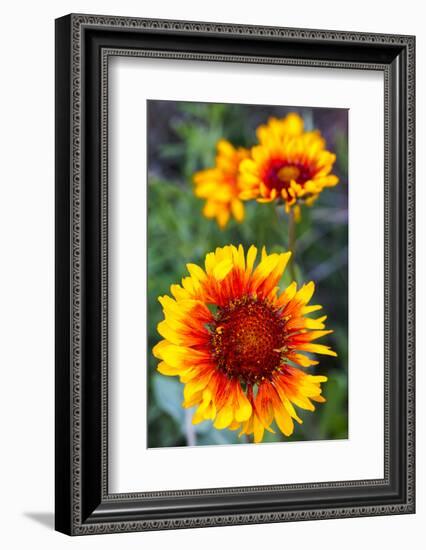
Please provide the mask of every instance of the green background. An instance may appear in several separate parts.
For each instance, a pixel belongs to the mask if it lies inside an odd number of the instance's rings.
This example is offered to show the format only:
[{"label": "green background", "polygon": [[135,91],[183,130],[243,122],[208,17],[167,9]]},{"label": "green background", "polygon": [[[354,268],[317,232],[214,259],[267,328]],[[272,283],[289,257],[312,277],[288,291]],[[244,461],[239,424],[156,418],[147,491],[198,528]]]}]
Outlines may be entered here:
[{"label": "green background", "polygon": [[[320,303],[328,317],[326,325],[335,332],[319,341],[330,345],[338,354],[338,358],[317,355],[320,365],[304,370],[312,374],[325,374],[330,379],[323,386],[323,394],[327,399],[326,403],[318,404],[314,413],[297,410],[304,421],[302,425],[295,424],[294,434],[287,439],[277,429],[275,434],[265,433],[264,442],[347,438],[348,430],[347,403],[348,399],[347,342],[348,304],[348,123],[347,110],[339,109],[262,106],[162,101],[150,100],[148,104],[148,352],[147,362],[148,392],[148,447],[246,443],[246,438],[238,438],[238,431],[213,429],[210,420],[193,427],[190,421],[193,410],[186,411],[181,407],[183,387],[178,378],[161,375],[156,370],[157,361],[151,354],[152,347],[161,339],[155,327],[164,318],[157,297],[168,293],[171,284],[180,282],[187,273],[185,266],[188,262],[203,265],[206,253],[226,244],[243,244],[246,251],[252,243],[260,249],[264,244],[269,252],[286,250],[288,240],[287,217],[282,206],[245,202],[246,217],[242,225],[232,220],[224,230],[219,229],[215,220],[208,220],[202,214],[203,201],[194,196],[192,178],[194,172],[214,166],[217,140],[226,138],[236,146],[250,147],[256,143],[255,130],[259,124],[264,124],[270,116],[283,117],[290,112],[298,112],[305,120],[305,129],[319,129],[325,137],[328,149],[338,155],[333,171],[341,180],[337,187],[324,190],[312,208],[302,207],[302,220],[297,225],[296,261],[298,282],[314,281],[317,288],[311,303]],[[290,281],[287,269],[280,284],[283,289]]]}]

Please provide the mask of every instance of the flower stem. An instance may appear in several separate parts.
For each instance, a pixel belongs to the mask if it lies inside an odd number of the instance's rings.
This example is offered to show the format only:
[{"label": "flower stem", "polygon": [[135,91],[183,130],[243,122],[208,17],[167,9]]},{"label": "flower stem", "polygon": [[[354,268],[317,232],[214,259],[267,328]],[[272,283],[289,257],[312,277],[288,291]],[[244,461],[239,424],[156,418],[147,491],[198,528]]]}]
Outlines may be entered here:
[{"label": "flower stem", "polygon": [[193,446],[197,445],[196,436],[194,428],[194,426],[192,423],[192,414],[190,410],[189,409],[185,409],[185,427],[186,441],[188,446]]},{"label": "flower stem", "polygon": [[296,237],[296,225],[294,212],[292,208],[289,213],[288,220],[288,249],[292,254],[289,263],[289,272],[292,280],[296,282],[295,261]]}]

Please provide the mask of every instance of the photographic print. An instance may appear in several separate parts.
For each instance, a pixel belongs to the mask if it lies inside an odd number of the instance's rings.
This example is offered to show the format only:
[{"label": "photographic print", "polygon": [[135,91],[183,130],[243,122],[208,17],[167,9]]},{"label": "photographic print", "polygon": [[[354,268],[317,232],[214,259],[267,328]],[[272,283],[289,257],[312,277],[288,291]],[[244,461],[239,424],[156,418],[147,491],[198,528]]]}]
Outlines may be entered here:
[{"label": "photographic print", "polygon": [[148,322],[149,353],[148,364],[148,447],[239,444],[344,439],[348,437],[348,117],[347,109],[184,102],[149,100],[147,109],[148,179]]}]

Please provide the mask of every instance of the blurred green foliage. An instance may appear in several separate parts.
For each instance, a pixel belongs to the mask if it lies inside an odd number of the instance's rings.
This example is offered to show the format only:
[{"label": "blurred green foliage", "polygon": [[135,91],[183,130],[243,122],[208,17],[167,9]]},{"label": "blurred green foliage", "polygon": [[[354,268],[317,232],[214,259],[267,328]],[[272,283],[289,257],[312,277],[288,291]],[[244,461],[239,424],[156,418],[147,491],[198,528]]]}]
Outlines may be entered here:
[{"label": "blurred green foliage", "polygon": [[[192,176],[195,171],[214,165],[216,141],[223,137],[238,145],[249,147],[256,142],[255,128],[272,116],[282,117],[295,110],[304,117],[306,129],[319,128],[327,141],[327,147],[338,155],[334,171],[340,178],[339,186],[323,191],[313,208],[302,208],[302,220],[297,226],[296,262],[299,282],[315,281],[317,287],[312,303],[320,303],[328,317],[326,326],[335,332],[322,340],[338,352],[338,358],[319,356],[320,364],[308,372],[325,374],[330,378],[323,386],[327,402],[319,405],[314,413],[299,411],[304,423],[295,427],[294,435],[286,439],[278,430],[274,435],[266,432],[264,441],[292,441],[348,438],[348,400],[347,339],[348,310],[347,265],[348,238],[347,217],[347,168],[348,164],[347,111],[339,109],[318,109],[177,102],[150,101],[148,112],[148,326],[149,351],[161,339],[155,327],[164,318],[157,297],[169,293],[170,285],[178,282],[187,274],[185,266],[188,262],[203,264],[205,254],[219,246],[242,243],[246,249],[253,243],[259,248],[266,246],[268,252],[287,250],[287,216],[282,208],[271,204],[245,203],[246,217],[241,225],[232,220],[224,230],[219,229],[214,220],[208,220],[202,216],[203,202],[194,196],[192,190]],[[148,447],[245,443],[246,439],[238,437],[238,432],[214,429],[209,420],[192,427],[190,420],[193,411],[186,411],[181,407],[183,386],[177,378],[160,375],[156,370],[157,361],[148,351]],[[290,282],[287,271],[281,283],[283,287]]]}]

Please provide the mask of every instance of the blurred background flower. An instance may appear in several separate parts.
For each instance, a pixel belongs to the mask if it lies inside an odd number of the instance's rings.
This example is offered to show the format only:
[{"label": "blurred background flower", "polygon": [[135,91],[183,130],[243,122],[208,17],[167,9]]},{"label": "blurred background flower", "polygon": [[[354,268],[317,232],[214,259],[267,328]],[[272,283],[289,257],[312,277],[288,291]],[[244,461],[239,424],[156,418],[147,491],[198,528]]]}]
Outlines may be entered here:
[{"label": "blurred background flower", "polygon": [[[324,374],[329,378],[323,390],[327,401],[313,414],[300,413],[304,423],[289,438],[276,434],[265,433],[264,441],[284,441],[346,438],[348,432],[347,399],[348,378],[347,369],[347,263],[348,239],[347,214],[347,111],[340,109],[307,108],[198,103],[192,102],[148,101],[148,327],[149,351],[160,341],[156,328],[163,315],[156,297],[169,293],[170,286],[186,275],[185,263],[202,263],[206,252],[229,243],[242,243],[247,249],[252,242],[259,248],[265,245],[270,253],[287,250],[288,218],[282,207],[277,208],[273,203],[260,205],[253,201],[245,202],[245,220],[240,225],[230,215],[225,229],[220,229],[215,219],[207,220],[202,213],[206,201],[194,196],[193,175],[216,165],[217,143],[224,138],[236,147],[249,148],[257,141],[256,129],[267,122],[270,117],[281,119],[290,113],[296,113],[303,119],[305,131],[319,130],[326,141],[328,149],[337,155],[332,171],[340,180],[339,186],[321,192],[314,208],[304,210],[301,222],[297,225],[297,239],[295,275],[299,283],[314,280],[317,286],[316,299],[329,315],[328,326],[334,330],[327,343],[338,353],[338,359],[322,358],[319,366],[309,370],[310,374]],[[158,361],[148,351],[148,443],[149,447],[243,443],[235,431],[214,429],[209,420],[192,427],[191,420],[193,412],[182,409],[183,387],[177,378],[163,376],[155,371]],[[282,287],[290,283],[289,274],[284,273]]]},{"label": "blurred background flower", "polygon": [[240,165],[240,175],[239,182],[241,191],[240,197],[246,200],[253,199],[265,203],[275,201],[284,202],[286,212],[296,211],[297,219],[300,219],[300,204],[311,206],[324,188],[336,186],[339,180],[337,176],[331,173],[336,156],[325,148],[326,142],[319,131],[304,131],[304,123],[302,117],[295,113],[291,113],[281,119],[270,117],[266,125],[261,125],[257,130],[257,135],[260,143],[251,148],[249,158],[242,161]]},{"label": "blurred background flower", "polygon": [[228,140],[221,139],[217,144],[217,154],[214,167],[194,173],[195,195],[206,200],[203,210],[204,216],[208,218],[215,218],[218,224],[222,229],[226,226],[231,216],[240,223],[244,218],[244,206],[239,196],[240,192],[239,181],[239,169],[241,161],[249,156],[249,151],[243,147],[235,148]]}]

